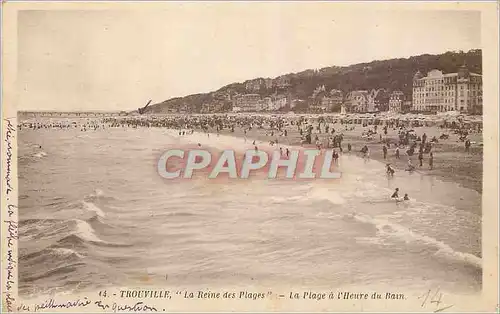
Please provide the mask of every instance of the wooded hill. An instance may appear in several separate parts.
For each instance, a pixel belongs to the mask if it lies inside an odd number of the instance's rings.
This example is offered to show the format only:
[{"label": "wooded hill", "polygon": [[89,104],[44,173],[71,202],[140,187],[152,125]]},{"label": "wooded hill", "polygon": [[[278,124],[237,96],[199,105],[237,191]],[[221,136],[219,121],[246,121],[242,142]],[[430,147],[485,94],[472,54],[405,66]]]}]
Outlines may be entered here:
[{"label": "wooded hill", "polygon": [[275,93],[289,95],[294,99],[308,100],[315,88],[321,85],[325,85],[326,90],[337,89],[342,90],[345,94],[353,90],[367,90],[383,88],[390,92],[396,90],[400,90],[411,96],[413,76],[418,70],[424,74],[433,69],[438,69],[446,73],[457,72],[457,68],[465,64],[471,72],[482,74],[482,52],[479,48],[467,52],[459,51],[445,53],[437,55],[426,54],[412,57],[368,62],[342,67],[333,66],[315,70],[307,70],[297,73],[290,73],[282,76],[290,78],[290,86],[283,88],[274,87],[269,89],[263,88],[258,91],[247,91],[245,87],[246,82],[227,85],[214,92],[174,98],[149,106],[146,113],[165,113],[172,109],[177,110],[185,106],[189,112],[199,112],[203,104],[217,104],[226,111],[231,109],[231,101],[226,97],[229,95],[251,93],[257,93],[264,97],[269,96]]}]

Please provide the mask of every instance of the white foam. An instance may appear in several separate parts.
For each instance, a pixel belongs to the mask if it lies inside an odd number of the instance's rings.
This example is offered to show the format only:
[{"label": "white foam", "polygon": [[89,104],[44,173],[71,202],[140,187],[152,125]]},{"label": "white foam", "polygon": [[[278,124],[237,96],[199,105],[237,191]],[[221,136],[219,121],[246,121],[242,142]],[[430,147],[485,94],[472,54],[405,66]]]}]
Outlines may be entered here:
[{"label": "white foam", "polygon": [[85,209],[89,211],[95,212],[98,216],[103,218],[106,216],[104,212],[98,207],[94,204],[89,202],[82,201],[83,204]]},{"label": "white foam", "polygon": [[47,153],[42,151],[42,152],[37,153],[33,155],[33,157],[42,158],[48,155],[47,154]]},{"label": "white foam", "polygon": [[474,255],[456,251],[448,245],[443,242],[428,236],[422,235],[414,232],[403,226],[384,219],[377,219],[364,215],[356,214],[352,216],[357,220],[364,223],[368,223],[376,226],[379,234],[393,236],[403,240],[407,242],[420,241],[426,244],[436,247],[439,250],[434,254],[439,255],[444,255],[460,261],[468,263],[482,269],[482,259]]},{"label": "white foam", "polygon": [[363,244],[378,245],[386,245],[381,238],[375,237],[357,237],[355,238],[356,242]]},{"label": "white foam", "polygon": [[334,204],[339,205],[343,204],[345,203],[345,199],[336,191],[325,188],[314,188],[307,194],[307,198],[309,199],[327,200]]},{"label": "white foam", "polygon": [[84,257],[77,252],[71,249],[65,248],[53,248],[52,250],[56,255],[61,256],[69,256],[75,254],[77,257],[82,258]]},{"label": "white foam", "polygon": [[77,229],[77,233],[76,234],[82,238],[87,241],[98,242],[105,242],[100,239],[99,239],[95,233],[94,229],[86,222],[81,220],[76,219],[73,221],[75,221]]},{"label": "white foam", "polygon": [[269,198],[271,199],[270,200],[275,203],[283,203],[288,202],[295,201],[303,199],[303,196],[297,196],[283,197],[273,196]]}]

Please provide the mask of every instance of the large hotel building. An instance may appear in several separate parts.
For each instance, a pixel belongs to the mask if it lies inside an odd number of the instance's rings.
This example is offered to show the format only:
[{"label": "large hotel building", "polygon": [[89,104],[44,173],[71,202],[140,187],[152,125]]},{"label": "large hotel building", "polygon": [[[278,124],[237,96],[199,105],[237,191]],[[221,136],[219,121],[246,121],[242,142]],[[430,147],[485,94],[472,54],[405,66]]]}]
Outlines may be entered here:
[{"label": "large hotel building", "polygon": [[416,73],[413,79],[413,111],[432,112],[457,111],[473,114],[478,114],[482,113],[482,76],[478,74],[472,73],[464,66],[459,68],[457,73],[452,73],[444,74],[438,70],[431,70],[425,78],[420,72]]}]

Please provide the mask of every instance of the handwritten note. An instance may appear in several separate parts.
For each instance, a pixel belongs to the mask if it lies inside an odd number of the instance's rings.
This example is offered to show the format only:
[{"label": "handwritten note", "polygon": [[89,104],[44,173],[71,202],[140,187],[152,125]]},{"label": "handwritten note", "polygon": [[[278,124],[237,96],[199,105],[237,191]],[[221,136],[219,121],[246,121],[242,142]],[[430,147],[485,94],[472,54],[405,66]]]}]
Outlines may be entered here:
[{"label": "handwritten note", "polygon": [[17,312],[50,312],[59,309],[85,309],[89,311],[106,312],[165,312],[165,308],[159,309],[143,301],[130,301],[121,302],[120,300],[112,301],[96,296],[97,300],[90,297],[86,297],[67,300],[58,300],[54,298],[50,298],[33,304],[20,304],[17,308]]},{"label": "handwritten note", "polygon": [[442,305],[443,303],[443,292],[442,294],[439,288],[434,291],[430,289],[425,293],[421,296],[418,298],[423,300],[422,301],[421,307],[424,308],[428,308],[428,306],[430,306],[434,305],[435,307],[434,312],[441,312],[450,308],[454,306],[452,305]]},{"label": "handwritten note", "polygon": [[13,174],[13,162],[15,157],[14,146],[13,144],[16,139],[16,128],[15,121],[11,119],[4,119],[4,143],[2,151],[4,155],[2,159],[4,161],[3,165],[3,180],[2,197],[4,206],[2,214],[4,227],[2,228],[6,234],[2,234],[3,240],[2,246],[5,255],[3,259],[5,261],[3,270],[4,274],[2,277],[4,305],[4,310],[11,312],[16,311],[15,306],[17,291],[16,292],[17,270],[17,249],[18,235],[17,210],[17,200],[13,197],[15,189]]}]

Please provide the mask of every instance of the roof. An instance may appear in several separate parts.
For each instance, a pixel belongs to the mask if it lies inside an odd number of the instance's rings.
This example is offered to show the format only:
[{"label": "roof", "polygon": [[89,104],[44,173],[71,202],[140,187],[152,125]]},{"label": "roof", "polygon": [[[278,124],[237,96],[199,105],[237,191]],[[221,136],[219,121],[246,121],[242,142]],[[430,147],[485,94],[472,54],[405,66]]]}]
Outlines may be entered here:
[{"label": "roof", "polygon": [[[454,77],[458,76],[458,74],[457,72],[453,73],[449,73],[443,74],[441,71],[437,70],[431,70],[427,76],[425,77],[420,78],[417,80],[423,80],[435,78],[444,77]],[[479,74],[470,72],[469,75],[472,76],[480,77],[483,75]]]}]

